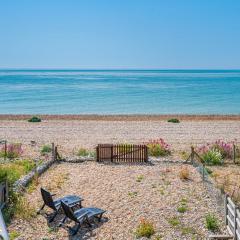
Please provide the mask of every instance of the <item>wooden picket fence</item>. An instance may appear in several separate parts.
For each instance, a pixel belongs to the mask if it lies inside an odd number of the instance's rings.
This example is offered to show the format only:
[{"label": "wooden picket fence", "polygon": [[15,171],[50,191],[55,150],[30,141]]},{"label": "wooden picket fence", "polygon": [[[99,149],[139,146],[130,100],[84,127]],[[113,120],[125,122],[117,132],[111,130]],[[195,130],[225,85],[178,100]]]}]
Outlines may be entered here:
[{"label": "wooden picket fence", "polygon": [[233,237],[234,240],[240,240],[240,212],[238,207],[237,206],[227,194],[225,196],[225,221],[227,228],[228,231]]},{"label": "wooden picket fence", "polygon": [[119,144],[115,145],[111,144],[99,144],[96,149],[97,156],[97,162],[105,162],[103,161],[116,162],[134,163],[141,162],[147,162],[148,160],[148,149],[146,145],[142,145],[124,144]]}]

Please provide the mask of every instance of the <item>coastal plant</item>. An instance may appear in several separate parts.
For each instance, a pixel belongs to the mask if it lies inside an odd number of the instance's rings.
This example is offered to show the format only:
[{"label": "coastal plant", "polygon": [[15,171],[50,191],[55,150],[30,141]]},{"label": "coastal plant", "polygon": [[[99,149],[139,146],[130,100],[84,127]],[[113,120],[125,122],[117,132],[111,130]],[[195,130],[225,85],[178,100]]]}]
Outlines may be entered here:
[{"label": "coastal plant", "polygon": [[9,223],[12,217],[16,214],[21,215],[21,218],[27,218],[31,215],[33,214],[33,210],[25,200],[21,198],[18,194],[14,193],[12,189],[14,183],[20,178],[24,175],[25,175],[35,167],[35,162],[31,160],[16,160],[11,162],[3,164],[0,164],[0,182],[5,181],[7,181],[9,186],[9,196],[8,203],[7,207],[3,209],[3,215],[6,222],[7,223]]},{"label": "coastal plant", "polygon": [[135,192],[128,192],[128,194],[130,197],[134,197],[137,196],[138,192],[134,191]]},{"label": "coastal plant", "polygon": [[6,149],[6,154],[5,151],[5,146],[2,147],[0,151],[0,156],[2,157],[6,157],[10,159],[17,158],[21,156],[23,152],[22,145],[21,143],[9,143],[11,144],[7,144]]},{"label": "coastal plant", "polygon": [[175,227],[181,224],[181,223],[178,217],[175,216],[173,217],[169,219],[168,218],[168,222],[171,226]]},{"label": "coastal plant", "polygon": [[11,162],[3,164],[0,164],[0,180],[7,180],[9,184],[10,185],[14,183],[16,181],[22,176],[26,174],[32,170],[35,166],[35,162],[33,160],[29,160],[28,159],[24,160],[18,160]]},{"label": "coastal plant", "polygon": [[187,210],[187,205],[183,203],[181,203],[179,207],[178,205],[177,211],[180,213],[185,213]]},{"label": "coastal plant", "polygon": [[82,157],[95,157],[96,153],[93,151],[88,150],[84,148],[80,148],[77,152],[77,156]]},{"label": "coastal plant", "polygon": [[149,238],[155,233],[155,229],[154,228],[153,223],[145,219],[141,219],[139,224],[135,232],[136,237],[139,238],[144,237]]},{"label": "coastal plant", "polygon": [[189,153],[185,151],[181,151],[179,154],[181,158],[181,159],[186,160],[188,159],[189,155]]},{"label": "coastal plant", "polygon": [[226,142],[221,140],[218,140],[212,143],[208,143],[197,148],[196,150],[198,154],[202,157],[204,157],[209,151],[214,150],[219,153],[221,154],[222,159],[231,159],[233,156],[233,143],[234,145],[235,141],[230,142]]},{"label": "coastal plant", "polygon": [[11,231],[9,234],[9,239],[12,240],[13,240],[19,237],[20,235],[20,233],[16,231]]},{"label": "coastal plant", "polygon": [[171,152],[170,145],[165,142],[161,137],[160,139],[152,140],[149,141],[144,143],[146,145],[147,145],[150,157],[151,156],[157,157],[162,156],[166,156],[171,154]]},{"label": "coastal plant", "polygon": [[45,155],[51,152],[52,151],[52,147],[49,145],[43,145],[40,151],[41,153],[41,155]]},{"label": "coastal plant", "polygon": [[181,202],[180,206],[178,206],[177,211],[180,213],[185,213],[187,210],[187,205],[185,203]]},{"label": "coastal plant", "polygon": [[136,181],[139,182],[141,182],[144,178],[144,176],[143,175],[139,175],[139,177],[138,175]]},{"label": "coastal plant", "polygon": [[14,205],[15,210],[14,211],[14,216],[25,220],[29,220],[36,216],[36,212],[34,208],[30,205],[26,198],[22,196],[18,196],[17,199],[16,203]]},{"label": "coastal plant", "polygon": [[171,118],[173,119],[168,119],[168,122],[175,123],[180,123],[179,119],[175,118]]},{"label": "coastal plant", "polygon": [[202,155],[202,157],[205,163],[209,165],[221,165],[223,162],[223,158],[221,152],[217,149],[212,149],[208,151]]},{"label": "coastal plant", "polygon": [[190,178],[190,172],[187,166],[183,167],[182,167],[179,172],[179,176],[181,180],[189,180]]},{"label": "coastal plant", "polygon": [[28,122],[35,122],[33,123],[37,122],[41,122],[41,118],[37,117],[38,116],[35,116],[31,117],[29,120],[28,118]]},{"label": "coastal plant", "polygon": [[87,156],[88,154],[88,153],[87,149],[84,148],[80,148],[77,153],[78,156]]},{"label": "coastal plant", "polygon": [[211,231],[215,231],[219,229],[219,225],[218,220],[216,216],[210,213],[208,213],[205,217],[206,225],[207,229]]}]

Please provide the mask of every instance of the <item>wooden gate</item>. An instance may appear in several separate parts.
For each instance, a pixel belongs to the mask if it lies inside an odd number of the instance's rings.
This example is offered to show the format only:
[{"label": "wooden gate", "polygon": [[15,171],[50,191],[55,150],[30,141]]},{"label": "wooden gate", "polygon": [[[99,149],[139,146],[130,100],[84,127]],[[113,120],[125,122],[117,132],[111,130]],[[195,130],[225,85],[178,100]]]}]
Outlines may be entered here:
[{"label": "wooden gate", "polygon": [[125,162],[130,163],[143,162],[147,162],[148,160],[148,149],[146,145],[142,145],[124,144],[112,145],[114,144],[99,144],[96,149],[97,155],[97,161],[100,162],[106,161],[117,162]]}]

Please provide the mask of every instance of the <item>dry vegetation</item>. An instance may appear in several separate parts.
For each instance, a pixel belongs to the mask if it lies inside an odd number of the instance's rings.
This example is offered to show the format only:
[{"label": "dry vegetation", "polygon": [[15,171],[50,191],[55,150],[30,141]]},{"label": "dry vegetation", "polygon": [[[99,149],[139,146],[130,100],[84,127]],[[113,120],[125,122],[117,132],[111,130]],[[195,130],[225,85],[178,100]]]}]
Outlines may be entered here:
[{"label": "dry vegetation", "polygon": [[221,189],[222,191],[223,192],[228,193],[239,205],[240,201],[240,166],[238,165],[227,165],[220,167],[214,166],[216,167],[211,167],[211,171],[212,171],[211,175],[215,182],[217,187]]},{"label": "dry vegetation", "polygon": [[40,186],[44,187],[57,194],[57,197],[69,194],[77,194],[84,198],[84,206],[95,206],[107,210],[104,221],[90,231],[84,229],[75,237],[69,238],[67,231],[61,228],[56,230],[51,226],[47,226],[46,219],[42,216],[36,216],[31,219],[31,226],[27,220],[17,216],[13,221],[9,228],[10,231],[17,232],[21,239],[54,239],[58,240],[87,238],[92,239],[135,239],[136,235],[141,236],[152,235],[151,239],[204,239],[208,232],[205,222],[205,218],[210,211],[215,217],[216,215],[223,231],[221,216],[216,212],[215,203],[208,195],[202,183],[201,178],[195,169],[189,165],[187,168],[192,179],[188,181],[182,181],[179,176],[179,169],[182,165],[169,165],[156,163],[154,166],[146,165],[136,165],[132,166],[122,165],[110,165],[98,164],[94,162],[87,162],[80,164],[65,164],[55,165],[37,180],[38,184],[35,190],[28,192],[25,196],[28,201],[30,206],[36,210],[41,206],[42,202],[39,190]]}]

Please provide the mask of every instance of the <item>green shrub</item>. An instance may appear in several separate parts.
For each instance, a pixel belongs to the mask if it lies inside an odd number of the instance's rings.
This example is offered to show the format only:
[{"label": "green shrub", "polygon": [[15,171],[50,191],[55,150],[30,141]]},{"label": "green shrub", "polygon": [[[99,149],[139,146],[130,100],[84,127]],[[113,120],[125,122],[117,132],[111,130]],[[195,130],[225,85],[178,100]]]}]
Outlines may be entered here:
[{"label": "green shrub", "polygon": [[175,123],[180,123],[179,119],[173,118],[171,119],[169,119],[168,122]]},{"label": "green shrub", "polygon": [[213,214],[208,213],[205,218],[206,222],[206,226],[208,230],[215,231],[219,229],[219,225],[218,220]]},{"label": "green shrub", "polygon": [[221,154],[219,150],[215,149],[210,149],[212,150],[207,151],[202,157],[205,163],[209,165],[221,165],[223,163],[223,159]]},{"label": "green shrub", "polygon": [[152,156],[157,157],[162,156],[166,156],[170,154],[168,150],[167,152],[164,148],[163,149],[161,145],[157,144],[158,145],[153,145],[155,146],[151,145],[149,147],[149,154]]},{"label": "green shrub", "polygon": [[157,157],[170,155],[171,153],[170,145],[165,142],[164,139],[160,138],[161,139],[151,140],[150,141],[143,143],[148,146],[149,155],[152,156]]},{"label": "green shrub", "polygon": [[137,238],[144,237],[150,238],[155,232],[155,231],[154,227],[152,223],[144,219],[143,218],[137,228],[135,233]]},{"label": "green shrub", "polygon": [[35,167],[35,164],[33,160],[16,160],[16,161],[8,163],[2,164],[0,164],[0,179],[7,180],[10,185],[14,183],[16,181],[22,176],[26,174],[30,171]]},{"label": "green shrub", "polygon": [[178,226],[181,222],[180,221],[178,217],[173,217],[168,220],[169,224],[173,226],[174,227]]},{"label": "green shrub", "polygon": [[41,118],[40,118],[36,116],[31,117],[33,118],[28,119],[28,122],[41,122]]},{"label": "green shrub", "polygon": [[10,223],[11,218],[16,214],[22,218],[28,219],[33,216],[33,214],[34,210],[30,207],[26,200],[17,194],[16,194],[12,191],[12,187],[14,183],[24,175],[25,175],[35,167],[35,165],[34,161],[30,160],[18,160],[4,164],[0,164],[0,182],[6,180],[8,181],[9,187],[9,202],[7,208],[3,208],[3,214],[6,224]]},{"label": "green shrub", "polygon": [[89,154],[88,150],[84,148],[80,148],[77,153],[78,156],[88,156]]},{"label": "green shrub", "polygon": [[177,211],[180,213],[185,213],[187,210],[187,206],[184,204],[183,204],[181,205],[177,208]]},{"label": "green shrub", "polygon": [[52,151],[52,147],[49,145],[43,145],[41,149],[41,154],[44,155],[45,155],[51,152]]},{"label": "green shrub", "polygon": [[20,233],[16,231],[13,231],[9,233],[9,236],[10,240],[13,240],[19,237],[20,235]]},{"label": "green shrub", "polygon": [[77,153],[77,156],[84,157],[88,157],[86,156],[91,157],[95,157],[96,156],[96,152],[94,151],[90,151],[84,148],[80,148]]}]

